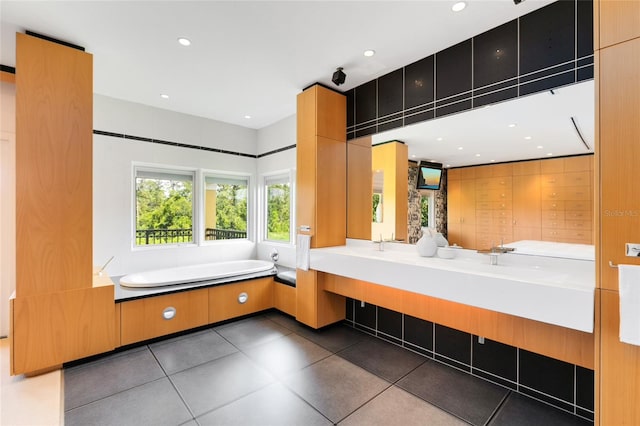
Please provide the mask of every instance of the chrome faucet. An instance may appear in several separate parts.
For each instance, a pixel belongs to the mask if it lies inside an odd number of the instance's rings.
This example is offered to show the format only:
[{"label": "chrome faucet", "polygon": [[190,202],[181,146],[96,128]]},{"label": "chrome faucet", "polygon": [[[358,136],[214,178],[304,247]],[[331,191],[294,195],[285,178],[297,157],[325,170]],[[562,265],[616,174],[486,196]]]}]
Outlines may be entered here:
[{"label": "chrome faucet", "polygon": [[508,252],[512,252],[516,249],[515,248],[509,247],[504,247],[504,241],[502,238],[499,246],[492,246],[490,250],[491,252],[496,253],[501,253],[503,254]]},{"label": "chrome faucet", "polygon": [[374,241],[375,244],[379,244],[378,249],[380,251],[384,251],[384,240],[382,236],[382,234],[380,234],[380,240],[378,241]]}]

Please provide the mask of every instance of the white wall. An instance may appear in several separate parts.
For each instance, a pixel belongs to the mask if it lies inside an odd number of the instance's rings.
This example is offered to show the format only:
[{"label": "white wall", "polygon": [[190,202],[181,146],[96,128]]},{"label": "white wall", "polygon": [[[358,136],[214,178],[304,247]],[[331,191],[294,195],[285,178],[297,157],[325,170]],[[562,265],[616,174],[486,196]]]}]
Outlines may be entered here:
[{"label": "white wall", "polygon": [[[258,130],[258,152],[259,154],[277,150],[277,149],[296,144],[296,116],[293,115],[262,129]],[[257,175],[259,178],[266,174],[289,170],[295,170],[296,166],[296,149],[292,148],[284,151],[259,158],[257,164]],[[265,241],[260,241],[257,245],[257,255],[259,259],[270,260],[270,254],[273,249],[277,250],[280,258],[277,263],[284,266],[295,267],[295,261],[296,253],[294,244],[284,244]],[[295,194],[295,184],[292,191]],[[295,173],[294,176],[294,185],[295,183]]]},{"label": "white wall", "polygon": [[[132,162],[140,162],[251,174],[255,190],[255,177],[258,159],[253,158],[157,144],[94,134],[94,225],[94,264],[101,265],[114,255],[114,260],[106,269],[111,276],[152,269],[214,261],[251,258],[256,256],[255,242],[249,241],[222,241],[208,242],[201,245],[143,248],[132,248],[133,200]],[[166,140],[251,154],[256,154],[257,131],[211,120],[168,111],[106,97],[94,95],[94,129],[105,131]],[[255,223],[250,223],[250,232],[255,229]]]},{"label": "white wall", "polygon": [[7,336],[9,332],[9,306],[8,299],[15,290],[15,84],[0,82],[0,200],[0,329],[0,336]]}]

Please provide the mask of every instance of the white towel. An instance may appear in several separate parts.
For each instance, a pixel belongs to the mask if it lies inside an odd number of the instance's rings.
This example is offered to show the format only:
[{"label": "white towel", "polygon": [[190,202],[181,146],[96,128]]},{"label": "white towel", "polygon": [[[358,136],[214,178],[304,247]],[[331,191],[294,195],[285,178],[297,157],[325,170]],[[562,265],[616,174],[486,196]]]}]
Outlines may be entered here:
[{"label": "white towel", "polygon": [[636,345],[640,345],[640,266],[636,265],[618,265],[619,273],[620,316],[620,341],[626,343]]},{"label": "white towel", "polygon": [[297,235],[296,258],[296,267],[305,271],[308,271],[310,266],[310,248],[311,236],[309,235],[299,234]]}]

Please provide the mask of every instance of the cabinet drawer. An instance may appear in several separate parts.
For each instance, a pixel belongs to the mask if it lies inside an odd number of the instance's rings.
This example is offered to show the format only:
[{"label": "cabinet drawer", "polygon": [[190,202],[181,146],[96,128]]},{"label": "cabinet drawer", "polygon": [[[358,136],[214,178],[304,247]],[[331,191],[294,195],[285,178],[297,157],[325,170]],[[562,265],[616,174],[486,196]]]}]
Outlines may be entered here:
[{"label": "cabinet drawer", "polygon": [[590,200],[568,200],[565,204],[565,209],[568,211],[583,210],[591,212],[593,208],[593,202]]},{"label": "cabinet drawer", "polygon": [[593,192],[590,186],[574,186],[570,187],[563,188],[563,195],[565,200],[591,200],[593,197]]},{"label": "cabinet drawer", "polygon": [[581,172],[573,172],[565,174],[564,183],[565,186],[592,186],[592,177],[591,173],[587,171]]},{"label": "cabinet drawer", "polygon": [[560,187],[555,188],[544,188],[541,192],[541,200],[546,201],[553,201],[564,200],[564,188]]},{"label": "cabinet drawer", "polygon": [[491,205],[493,210],[504,210],[511,211],[512,209],[512,200],[502,200],[498,201],[493,201]]},{"label": "cabinet drawer", "polygon": [[479,210],[476,210],[476,218],[478,222],[481,219],[487,218],[489,219],[493,217],[493,211],[489,209],[483,209]]},{"label": "cabinet drawer", "polygon": [[268,309],[273,307],[273,277],[259,279],[224,285],[209,288],[209,323],[214,323]]},{"label": "cabinet drawer", "polygon": [[565,202],[562,200],[543,200],[541,204],[542,204],[542,210],[557,211],[565,210]]},{"label": "cabinet drawer", "polygon": [[542,231],[542,239],[545,241],[562,241],[564,237],[565,239],[565,234],[564,229],[543,228]]},{"label": "cabinet drawer", "polygon": [[511,217],[507,217],[509,218],[493,218],[492,226],[496,227],[508,227],[512,226],[512,221]]},{"label": "cabinet drawer", "polygon": [[509,208],[509,210],[493,210],[492,215],[493,219],[506,219],[510,222],[512,218],[512,212]]},{"label": "cabinet drawer", "polygon": [[[121,344],[125,345],[193,328],[208,324],[208,293],[207,289],[196,290],[171,294],[163,296],[158,296],[121,303]],[[169,317],[171,311],[174,315]]]},{"label": "cabinet drawer", "polygon": [[484,217],[480,218],[476,218],[476,228],[479,230],[485,227],[491,226],[493,222],[493,218],[491,217]]},{"label": "cabinet drawer", "polygon": [[512,200],[512,193],[511,188],[495,188],[493,189],[488,189],[476,191],[476,201],[478,202],[489,201]]},{"label": "cabinet drawer", "polygon": [[545,221],[553,221],[564,220],[565,218],[566,212],[565,212],[561,210],[543,210],[542,213],[542,220]]},{"label": "cabinet drawer", "polygon": [[492,203],[489,199],[485,198],[486,199],[478,200],[476,202],[476,211],[481,210],[491,210]]},{"label": "cabinet drawer", "polygon": [[565,228],[569,229],[580,230],[591,230],[592,228],[592,223],[591,221],[583,220],[566,220],[565,223]]},{"label": "cabinet drawer", "polygon": [[554,219],[550,219],[548,220],[543,220],[542,223],[542,227],[545,228],[561,229],[565,228],[565,220]]},{"label": "cabinet drawer", "polygon": [[276,282],[275,281],[273,285],[274,295],[274,307],[279,310],[288,314],[295,317],[296,315],[296,288],[291,286]]},{"label": "cabinet drawer", "polygon": [[570,220],[584,220],[591,221],[593,215],[591,211],[589,210],[571,210],[565,212],[565,219]]},{"label": "cabinet drawer", "polygon": [[552,188],[564,186],[565,179],[565,175],[562,173],[550,173],[548,174],[541,175],[540,183],[542,188]]}]

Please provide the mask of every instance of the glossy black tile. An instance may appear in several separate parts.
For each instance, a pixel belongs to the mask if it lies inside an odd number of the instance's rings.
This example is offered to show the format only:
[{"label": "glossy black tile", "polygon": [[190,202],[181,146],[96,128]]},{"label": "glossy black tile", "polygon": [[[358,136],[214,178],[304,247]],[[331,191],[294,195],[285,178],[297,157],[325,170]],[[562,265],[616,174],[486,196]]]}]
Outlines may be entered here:
[{"label": "glossy black tile", "polygon": [[354,318],[354,305],[355,301],[353,299],[349,298],[345,298],[345,304],[346,304],[345,308],[346,316],[346,320],[350,322],[353,322]]},{"label": "glossy black tile", "polygon": [[[574,83],[576,78],[574,70],[572,69],[559,73],[559,74],[546,77],[533,81],[524,82],[522,79],[519,91],[520,96],[524,96],[530,94],[549,90]],[[571,67],[569,64],[565,67]]]},{"label": "glossy black tile", "polygon": [[576,365],[576,405],[585,409],[592,411],[594,410],[594,371]]},{"label": "glossy black tile", "polygon": [[404,315],[404,341],[416,346],[425,350],[432,351],[433,349],[433,322],[423,320],[409,315]]},{"label": "glossy black tile", "polygon": [[576,50],[577,58],[579,58],[593,54],[594,50],[593,45],[593,37],[594,39],[593,30],[593,0],[577,0],[576,4],[577,22],[577,45]]},{"label": "glossy black tile", "polygon": [[518,75],[518,23],[516,19],[507,23],[488,31],[473,38],[473,87],[478,88],[512,78]]},{"label": "glossy black tile", "polygon": [[574,404],[574,366],[565,362],[520,349],[519,352],[519,383],[527,387],[562,400],[570,404]]},{"label": "glossy black tile", "polygon": [[500,90],[492,91],[488,93],[474,96],[473,103],[474,108],[482,106],[496,103],[516,98],[518,94],[518,87],[511,87],[506,89]]},{"label": "glossy black tile", "polygon": [[472,40],[469,39],[435,54],[436,74],[436,99],[439,100],[471,90],[472,86]]},{"label": "glossy black tile", "polygon": [[403,76],[403,67],[378,78],[377,97],[378,117],[382,118],[388,115],[401,112],[404,106],[403,103],[404,95],[403,91],[404,87]]},{"label": "glossy black tile", "polygon": [[402,340],[402,325],[403,327],[402,315],[401,313],[384,308],[378,306],[378,313],[377,311],[378,319],[377,330],[389,336],[396,337],[394,338]]},{"label": "glossy black tile", "polygon": [[381,122],[378,125],[378,132],[381,132],[389,130],[396,128],[402,127],[404,123],[403,122],[402,118],[398,119]]},{"label": "glossy black tile", "polygon": [[433,105],[429,109],[423,110],[418,110],[422,112],[410,111],[405,114],[404,121],[405,125],[409,125],[415,123],[430,120],[435,118],[435,109]]},{"label": "glossy black tile", "polygon": [[437,106],[435,113],[435,117],[440,117],[469,110],[471,109],[472,104],[471,100],[470,95],[468,100],[450,103],[449,102],[442,106]]},{"label": "glossy black tile", "polygon": [[451,365],[465,370],[470,372],[471,358],[471,335],[467,333],[437,324],[435,326],[435,347],[434,351],[436,359]]},{"label": "glossy black tile", "polygon": [[355,125],[355,89],[351,89],[345,93],[346,97],[346,114],[347,126],[348,128]]},{"label": "glossy black tile", "polygon": [[356,327],[357,325],[364,326],[372,330],[376,330],[376,316],[377,306],[367,303],[362,304],[358,301],[356,301],[354,310]]},{"label": "glossy black tile", "polygon": [[405,107],[407,109],[432,102],[434,101],[434,56],[432,55],[404,67],[404,85]]},{"label": "glossy black tile", "polygon": [[355,138],[357,138],[377,133],[377,124],[376,126],[375,124],[370,126],[361,128],[357,128],[355,132]]},{"label": "glossy black tile", "polygon": [[525,74],[565,62],[574,59],[575,49],[575,2],[571,0],[560,0],[521,17],[520,22],[520,73]]},{"label": "glossy black tile", "polygon": [[517,382],[517,348],[488,339],[484,339],[484,343],[479,343],[479,338],[473,335],[472,356],[472,365],[473,367],[514,382]]},{"label": "glossy black tile", "polygon": [[355,124],[361,124],[377,118],[377,80],[372,80],[355,88]]}]

